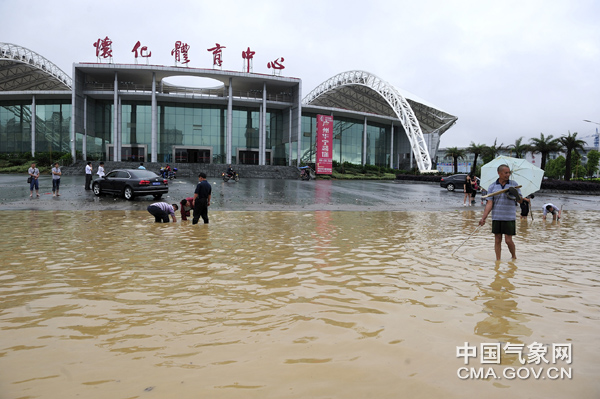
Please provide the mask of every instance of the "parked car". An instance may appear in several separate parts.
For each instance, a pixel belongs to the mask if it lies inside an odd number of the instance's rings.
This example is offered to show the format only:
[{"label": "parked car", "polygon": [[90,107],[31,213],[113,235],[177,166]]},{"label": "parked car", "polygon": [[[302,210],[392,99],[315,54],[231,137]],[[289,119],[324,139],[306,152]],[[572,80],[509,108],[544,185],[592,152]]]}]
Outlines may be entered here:
[{"label": "parked car", "polygon": [[137,196],[153,195],[155,199],[159,199],[164,194],[168,193],[168,180],[149,170],[129,169],[117,169],[100,178],[95,179],[92,185],[93,192],[97,196],[104,194],[122,195],[126,200],[132,200]]},{"label": "parked car", "polygon": [[[445,177],[442,177],[440,183],[440,187],[445,188],[449,191],[453,191],[458,190],[462,191],[465,183],[467,174],[457,174],[449,176]],[[481,191],[480,183],[480,179],[476,176],[478,188],[478,191]]]}]

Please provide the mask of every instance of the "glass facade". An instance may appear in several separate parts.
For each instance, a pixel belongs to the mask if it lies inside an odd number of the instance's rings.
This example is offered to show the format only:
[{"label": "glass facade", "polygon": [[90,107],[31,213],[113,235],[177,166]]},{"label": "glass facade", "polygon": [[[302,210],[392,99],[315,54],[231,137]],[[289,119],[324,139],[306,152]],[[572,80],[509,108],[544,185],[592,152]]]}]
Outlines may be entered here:
[{"label": "glass facade", "polygon": [[2,144],[1,152],[12,153],[16,153],[31,152],[31,102],[11,101],[4,101],[0,103],[0,141]]},{"label": "glass facade", "polygon": [[[157,119],[158,162],[226,163],[227,112],[226,106],[206,104],[159,103]],[[390,127],[368,122],[366,147],[363,148],[364,120],[334,117],[333,138],[333,160],[340,163],[347,162],[361,165],[364,151],[367,165],[390,166]],[[151,160],[152,111],[150,102],[136,101],[123,101],[121,116],[122,161],[147,161]],[[50,151],[70,152],[71,104],[66,100],[58,102],[37,102],[36,107],[36,151]],[[0,132],[3,152],[31,152],[31,103],[27,101],[0,102]],[[259,148],[260,108],[234,107],[232,118],[232,164],[258,164]],[[110,160],[112,152],[113,120],[113,102],[109,100],[91,100],[88,104],[88,131],[86,150],[88,160]],[[297,156],[296,136],[292,133],[292,144],[288,142],[289,130],[284,131],[284,115],[288,110],[268,110],[266,114],[266,165],[288,165],[290,156],[294,162]],[[301,147],[301,162],[315,163],[316,133],[316,114],[306,114],[301,117],[302,142]],[[81,153],[83,147],[83,134],[78,132],[76,136],[76,150]],[[395,153],[402,147],[402,134],[395,133]]]},{"label": "glass facade", "polygon": [[[175,162],[226,163],[227,108],[222,106],[198,104],[158,103],[158,162]],[[150,160],[152,125],[151,104],[142,102],[123,102],[121,122],[123,152],[122,161]],[[237,107],[233,109],[232,124],[232,163],[257,163],[259,146],[260,112],[258,108],[243,108]],[[88,129],[87,148],[88,157],[95,160],[109,160],[109,155],[106,149],[106,144],[112,144],[113,105],[112,101],[96,101],[93,107],[93,129]],[[283,112],[274,110],[266,113],[266,134],[267,164],[280,165],[287,165],[289,153],[287,144],[283,142]],[[240,151],[244,153],[244,159],[239,162],[236,157]],[[146,148],[146,154],[136,153],[136,148]],[[77,141],[80,147],[81,139],[78,134]]]},{"label": "glass facade", "polygon": [[[333,146],[332,153],[334,161],[341,163],[347,162],[355,164],[362,164],[362,153],[366,150],[366,164],[389,167],[390,163],[391,127],[367,123],[367,138],[366,149],[363,149],[363,141],[364,121],[338,117],[334,116],[333,139]],[[305,163],[315,163],[317,115],[304,115],[302,119],[302,142],[301,161]]]},{"label": "glass facade", "polygon": [[[199,104],[166,104],[158,103],[158,158],[159,162],[173,162],[173,146],[196,148],[203,147],[212,149],[212,163],[225,163],[226,108],[215,106]],[[150,151],[151,127],[148,123],[148,148]],[[148,109],[148,120],[151,121],[150,107]]]},{"label": "glass facade", "polygon": [[[68,99],[60,101],[37,101],[35,110],[36,114],[35,133],[35,152],[70,152],[71,103]],[[2,101],[0,105],[0,141],[2,145],[1,152],[31,152],[32,103],[28,101]]]},{"label": "glass facade", "polygon": [[390,163],[391,130],[389,126],[386,127],[381,125],[373,124],[367,124],[367,132],[366,164],[370,165],[374,165],[382,167],[389,167]]}]

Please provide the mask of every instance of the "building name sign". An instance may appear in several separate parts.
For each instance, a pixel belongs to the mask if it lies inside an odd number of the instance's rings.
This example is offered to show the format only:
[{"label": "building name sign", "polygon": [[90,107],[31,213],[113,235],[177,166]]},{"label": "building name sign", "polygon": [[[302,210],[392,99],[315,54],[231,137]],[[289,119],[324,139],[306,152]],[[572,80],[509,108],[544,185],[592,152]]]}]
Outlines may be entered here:
[{"label": "building name sign", "polygon": [[[176,41],[173,46],[170,53],[174,60],[175,65],[189,66],[190,60],[189,56],[191,45],[182,41]],[[113,42],[107,35],[104,39],[100,38],[96,40],[93,44],[95,48],[96,56],[99,62],[107,61],[113,63],[112,46]],[[223,63],[223,50],[227,47],[215,42],[215,45],[205,50],[212,54],[213,69],[222,69]],[[152,55],[151,51],[138,40],[130,51],[134,54],[135,63],[137,63],[139,58],[146,59],[146,64]],[[242,71],[249,73],[253,71],[253,60],[256,53],[249,48],[241,53],[243,64]],[[274,75],[280,75],[285,66],[283,65],[284,57],[279,57],[274,60],[267,63],[267,68],[272,70]]]}]

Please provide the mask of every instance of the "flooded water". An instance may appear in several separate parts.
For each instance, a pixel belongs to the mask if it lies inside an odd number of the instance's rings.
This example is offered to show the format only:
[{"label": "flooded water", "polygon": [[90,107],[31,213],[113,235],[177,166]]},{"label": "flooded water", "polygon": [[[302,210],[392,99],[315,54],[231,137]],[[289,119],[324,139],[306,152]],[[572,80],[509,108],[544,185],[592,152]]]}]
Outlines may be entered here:
[{"label": "flooded water", "polygon": [[[447,213],[443,212],[353,211],[210,212],[211,224],[193,226],[188,222],[156,224],[145,210],[112,211],[17,210],[0,212],[4,226],[11,226],[0,243],[0,398],[9,398],[417,398],[530,398],[598,398],[600,394],[600,267],[598,237],[600,212],[568,211],[562,221],[518,221],[517,260],[512,262],[504,245],[502,262],[495,262],[490,226],[485,226],[451,257],[452,253],[474,230],[481,212]],[[550,348],[543,362],[520,364],[516,355],[502,355],[501,364],[486,365],[480,357],[480,344],[523,344],[526,358],[529,345],[571,344],[570,357],[553,361]],[[463,368],[493,367],[499,378],[465,377]],[[466,344],[477,347],[477,355],[467,366],[456,350]],[[510,368],[521,370],[520,375],[511,379]],[[571,377],[552,378],[564,369]],[[541,376],[525,375],[543,369]]]}]

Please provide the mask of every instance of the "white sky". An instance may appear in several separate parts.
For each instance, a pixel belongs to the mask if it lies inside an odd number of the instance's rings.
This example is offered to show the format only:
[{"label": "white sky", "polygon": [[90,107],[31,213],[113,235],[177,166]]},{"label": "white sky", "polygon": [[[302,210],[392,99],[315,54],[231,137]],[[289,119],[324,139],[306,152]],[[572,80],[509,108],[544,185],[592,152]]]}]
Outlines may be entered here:
[{"label": "white sky", "polygon": [[212,68],[212,54],[206,50],[218,43],[223,46],[223,70],[241,71],[243,63],[241,52],[249,47],[255,52],[253,72],[269,74],[268,62],[284,56],[283,75],[302,78],[303,97],[322,82],[341,72],[357,69],[368,71],[458,117],[458,123],[442,136],[441,147],[466,146],[471,142],[490,145],[496,139],[507,146],[523,135],[525,143],[540,134],[560,136],[573,131],[584,137],[595,133],[597,125],[582,122],[587,119],[600,123],[600,2],[593,0],[444,1],[434,0],[340,1],[336,0],[170,1],[0,0],[0,41],[27,47],[47,58],[71,76],[73,62],[96,62],[94,41],[107,36],[113,41],[114,63],[134,63],[132,48],[138,40],[152,52],[150,64],[173,65],[172,50],[176,41],[189,43],[190,67]]}]

